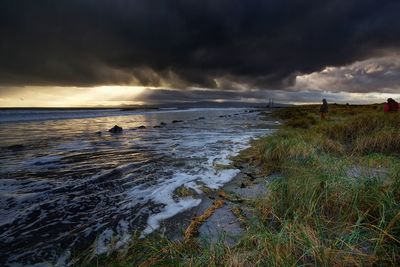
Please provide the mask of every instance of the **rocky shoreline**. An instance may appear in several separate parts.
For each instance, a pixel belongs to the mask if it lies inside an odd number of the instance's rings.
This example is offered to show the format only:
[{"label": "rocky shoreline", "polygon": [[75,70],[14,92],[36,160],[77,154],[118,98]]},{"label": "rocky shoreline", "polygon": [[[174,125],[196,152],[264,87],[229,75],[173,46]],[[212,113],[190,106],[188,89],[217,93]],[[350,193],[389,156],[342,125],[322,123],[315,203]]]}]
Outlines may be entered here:
[{"label": "rocky shoreline", "polygon": [[200,205],[176,215],[162,222],[160,228],[157,232],[163,234],[173,241],[184,241],[185,231],[191,223],[204,214],[216,201],[223,200],[223,205],[217,208],[205,221],[201,223],[195,236],[205,245],[222,241],[232,247],[246,230],[246,225],[243,219],[250,221],[256,218],[251,208],[244,203],[254,200],[263,196],[267,193],[267,184],[280,176],[274,175],[265,176],[257,166],[253,166],[243,163],[236,163],[235,166],[240,171],[233,179],[218,190],[211,190],[198,196],[202,199]]},{"label": "rocky shoreline", "polygon": [[[197,238],[206,244],[215,243],[222,240],[232,247],[245,231],[246,226],[243,221],[243,215],[248,222],[256,218],[253,211],[244,202],[248,202],[267,195],[267,184],[281,176],[277,174],[264,175],[260,166],[241,160],[240,155],[233,158],[232,166],[240,171],[232,180],[217,190],[208,190],[200,195],[196,195],[197,198],[201,198],[201,204],[191,209],[187,210],[161,222],[160,227],[156,232],[158,234],[163,234],[172,241],[183,241],[185,233],[191,223],[206,212],[213,204],[217,200],[223,200],[224,204],[220,207],[200,225],[196,234]],[[264,117],[271,114],[263,113]],[[268,116],[269,120],[272,117]]]}]

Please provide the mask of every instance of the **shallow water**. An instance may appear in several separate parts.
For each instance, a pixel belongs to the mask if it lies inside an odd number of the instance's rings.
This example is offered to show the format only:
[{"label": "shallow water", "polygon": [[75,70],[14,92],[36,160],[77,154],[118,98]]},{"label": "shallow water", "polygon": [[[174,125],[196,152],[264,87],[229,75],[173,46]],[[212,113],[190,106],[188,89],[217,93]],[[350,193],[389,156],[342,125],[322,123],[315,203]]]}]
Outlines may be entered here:
[{"label": "shallow water", "polygon": [[[87,248],[93,244],[94,251],[98,253],[106,252],[110,241],[117,247],[123,246],[129,239],[131,231],[138,231],[145,235],[157,229],[160,221],[199,204],[201,200],[197,197],[177,198],[173,191],[183,185],[201,194],[201,187],[218,188],[238,174],[238,170],[217,168],[218,164],[229,164],[229,157],[248,146],[249,140],[270,132],[277,122],[262,121],[257,113],[242,109],[193,109],[181,110],[134,112],[124,112],[116,110],[78,111],[70,113],[47,114],[56,111],[45,111],[38,113],[26,111],[24,116],[0,112],[0,190],[0,265],[16,262],[26,265],[46,261],[53,262],[68,259],[70,254]],[[124,128],[123,134],[110,134],[107,130],[116,124]],[[156,129],[162,122],[167,124]],[[175,119],[183,122],[172,123]],[[143,124],[146,129],[138,129]]]}]

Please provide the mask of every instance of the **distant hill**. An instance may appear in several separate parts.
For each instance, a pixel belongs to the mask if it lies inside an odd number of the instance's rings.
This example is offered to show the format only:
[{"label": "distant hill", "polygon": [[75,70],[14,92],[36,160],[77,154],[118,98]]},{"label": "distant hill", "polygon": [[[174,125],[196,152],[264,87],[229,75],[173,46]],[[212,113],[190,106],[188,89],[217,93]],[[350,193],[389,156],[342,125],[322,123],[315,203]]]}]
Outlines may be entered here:
[{"label": "distant hill", "polygon": [[[257,103],[239,102],[219,102],[203,101],[198,102],[183,102],[167,103],[150,105],[142,106],[127,106],[122,108],[126,109],[157,108],[176,108],[180,109],[195,108],[243,108],[247,107],[254,108],[266,108],[269,103],[261,102]],[[291,106],[289,104],[274,103],[274,107],[282,107]]]}]

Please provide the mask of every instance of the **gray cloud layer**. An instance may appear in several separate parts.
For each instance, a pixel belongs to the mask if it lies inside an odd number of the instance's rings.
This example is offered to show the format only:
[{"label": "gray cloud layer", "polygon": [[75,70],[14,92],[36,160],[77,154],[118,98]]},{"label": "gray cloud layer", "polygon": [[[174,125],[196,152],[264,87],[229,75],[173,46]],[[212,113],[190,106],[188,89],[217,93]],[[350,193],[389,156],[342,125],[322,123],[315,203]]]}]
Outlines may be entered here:
[{"label": "gray cloud layer", "polygon": [[[327,66],[341,66],[396,50],[400,44],[400,2],[393,0],[337,0],[331,1],[309,0],[290,0],[286,1],[270,0],[168,0],[117,0],[113,1],[99,0],[36,0],[3,0],[0,4],[0,85],[16,86],[31,85],[92,86],[106,84],[138,84],[148,86],[166,86],[174,88],[200,87],[226,89],[265,88],[292,88],[297,75],[321,71]],[[363,90],[350,85],[351,91]],[[364,82],[354,80],[355,84]]]}]

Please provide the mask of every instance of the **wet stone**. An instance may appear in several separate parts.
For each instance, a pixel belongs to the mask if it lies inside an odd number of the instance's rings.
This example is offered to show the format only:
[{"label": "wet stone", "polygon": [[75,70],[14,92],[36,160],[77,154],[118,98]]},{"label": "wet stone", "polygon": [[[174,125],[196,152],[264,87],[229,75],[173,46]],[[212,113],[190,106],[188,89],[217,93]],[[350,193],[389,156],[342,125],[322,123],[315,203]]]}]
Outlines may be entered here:
[{"label": "wet stone", "polygon": [[215,243],[222,239],[228,245],[232,247],[245,232],[236,216],[232,212],[229,207],[226,205],[216,210],[214,214],[199,228],[199,240],[203,242],[205,246],[210,243]]},{"label": "wet stone", "polygon": [[245,198],[255,198],[264,196],[266,194],[267,190],[266,184],[262,183],[259,183],[247,186],[242,187],[243,183],[242,184],[240,187],[236,188],[232,188],[231,191],[239,195],[240,197]]}]

